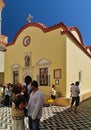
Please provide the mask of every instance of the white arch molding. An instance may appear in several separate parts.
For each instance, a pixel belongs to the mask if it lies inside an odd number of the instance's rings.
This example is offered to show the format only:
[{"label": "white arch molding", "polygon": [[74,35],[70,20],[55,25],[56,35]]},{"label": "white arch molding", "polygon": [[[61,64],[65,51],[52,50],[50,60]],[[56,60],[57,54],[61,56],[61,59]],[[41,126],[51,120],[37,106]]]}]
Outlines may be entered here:
[{"label": "white arch molding", "polygon": [[25,67],[23,68],[22,69],[22,81],[23,83],[26,76],[31,76],[32,80],[33,78],[33,71],[34,67]]},{"label": "white arch molding", "polygon": [[16,63],[12,65],[11,68],[11,83],[19,83],[20,79],[19,81],[19,77],[20,65]]}]

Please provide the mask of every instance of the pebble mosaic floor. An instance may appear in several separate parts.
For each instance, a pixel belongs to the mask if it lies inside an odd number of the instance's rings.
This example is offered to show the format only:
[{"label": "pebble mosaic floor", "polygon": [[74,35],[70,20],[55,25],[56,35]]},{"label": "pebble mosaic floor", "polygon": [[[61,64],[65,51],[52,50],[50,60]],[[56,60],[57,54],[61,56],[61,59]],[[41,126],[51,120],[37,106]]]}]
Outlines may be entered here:
[{"label": "pebble mosaic floor", "polygon": [[[40,125],[40,129],[43,130],[91,130],[91,98],[87,100],[80,104],[79,108],[78,106],[78,111],[77,113],[71,112],[69,112],[67,107],[55,106],[53,106],[43,107],[43,115],[41,119]],[[11,114],[11,108],[9,107],[0,107],[0,130],[13,130],[13,122]],[[30,130],[28,128],[28,119],[29,118],[25,117],[26,130]]]}]

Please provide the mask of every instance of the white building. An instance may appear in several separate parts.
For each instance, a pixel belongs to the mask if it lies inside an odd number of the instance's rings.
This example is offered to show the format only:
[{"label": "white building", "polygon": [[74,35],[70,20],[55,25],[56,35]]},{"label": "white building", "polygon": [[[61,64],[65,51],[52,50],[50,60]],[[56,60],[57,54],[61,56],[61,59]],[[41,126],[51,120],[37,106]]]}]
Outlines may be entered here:
[{"label": "white building", "polygon": [[3,0],[0,0],[0,84],[4,83],[4,51],[6,51],[6,47],[7,41],[8,38],[5,36],[1,35],[1,24],[2,20],[1,16],[2,10],[3,9],[5,5]]}]

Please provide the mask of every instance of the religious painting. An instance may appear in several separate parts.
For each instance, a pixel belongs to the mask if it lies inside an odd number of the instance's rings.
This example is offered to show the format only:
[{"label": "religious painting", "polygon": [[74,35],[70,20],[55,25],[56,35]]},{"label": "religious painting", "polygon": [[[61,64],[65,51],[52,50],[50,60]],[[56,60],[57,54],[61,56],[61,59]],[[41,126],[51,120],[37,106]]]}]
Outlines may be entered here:
[{"label": "religious painting", "polygon": [[29,67],[30,65],[30,57],[31,56],[27,55],[25,57],[25,67]]},{"label": "religious painting", "polygon": [[40,68],[39,72],[40,70],[39,75],[40,73],[40,80],[39,78],[40,82],[40,85],[43,86],[48,86],[48,68]]},{"label": "religious painting", "polygon": [[61,69],[55,69],[54,72],[54,78],[56,79],[60,79],[61,77]]},{"label": "religious painting", "polygon": [[24,46],[28,46],[29,45],[31,40],[30,36],[26,36],[23,40],[23,44]]}]

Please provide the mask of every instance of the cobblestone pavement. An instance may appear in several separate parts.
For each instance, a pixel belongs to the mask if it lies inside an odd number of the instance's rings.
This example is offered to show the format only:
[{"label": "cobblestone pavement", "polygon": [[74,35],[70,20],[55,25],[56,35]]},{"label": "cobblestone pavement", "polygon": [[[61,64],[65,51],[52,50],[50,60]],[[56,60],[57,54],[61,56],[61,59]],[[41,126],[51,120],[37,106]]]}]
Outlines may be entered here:
[{"label": "cobblestone pavement", "polygon": [[[67,107],[55,106],[44,107],[43,110],[43,117],[41,119],[40,126],[41,130],[91,130],[91,98],[87,100],[80,104],[79,109],[78,107],[78,111],[77,113],[71,112],[69,112]],[[11,108],[4,107],[0,107],[0,130],[12,130],[13,126],[13,123],[11,115]],[[27,117],[25,118],[26,130],[28,130],[28,119]]]}]

